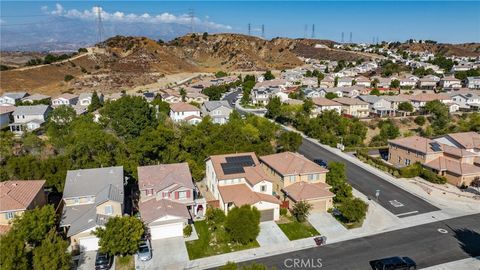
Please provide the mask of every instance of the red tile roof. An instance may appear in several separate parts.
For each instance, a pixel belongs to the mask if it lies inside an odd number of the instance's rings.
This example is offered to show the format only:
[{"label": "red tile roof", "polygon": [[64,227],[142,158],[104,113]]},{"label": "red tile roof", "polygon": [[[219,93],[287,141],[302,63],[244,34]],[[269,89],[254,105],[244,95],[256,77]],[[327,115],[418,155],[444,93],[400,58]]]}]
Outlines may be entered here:
[{"label": "red tile roof", "polygon": [[272,195],[256,192],[252,190],[245,184],[237,184],[233,185],[229,185],[217,186],[224,203],[232,202],[239,207],[247,204],[252,205],[258,202],[264,201],[276,204],[280,204],[280,202],[277,198]]},{"label": "red tile roof", "polygon": [[46,180],[16,180],[10,181],[0,182],[0,211],[23,210],[27,209],[30,205],[39,192],[43,192],[43,188]]},{"label": "red tile roof", "polygon": [[329,171],[306,158],[302,154],[286,151],[288,152],[284,152],[260,157],[260,160],[267,165],[283,176],[288,175],[308,174],[321,173],[326,173]]},{"label": "red tile roof", "polygon": [[326,184],[321,182],[317,183],[310,183],[301,181],[303,182],[297,182],[282,189],[292,199],[297,202],[297,201],[318,199],[325,198],[331,198],[335,196],[332,192],[328,191],[331,187]]}]

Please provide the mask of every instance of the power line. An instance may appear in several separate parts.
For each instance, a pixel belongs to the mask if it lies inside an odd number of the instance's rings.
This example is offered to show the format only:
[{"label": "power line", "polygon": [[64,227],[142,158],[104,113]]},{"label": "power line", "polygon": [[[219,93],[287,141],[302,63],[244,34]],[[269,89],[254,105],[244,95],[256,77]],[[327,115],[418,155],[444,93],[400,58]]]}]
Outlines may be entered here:
[{"label": "power line", "polygon": [[190,32],[193,33],[194,33],[194,20],[195,16],[194,15],[194,11],[193,9],[189,9],[188,16],[189,14],[190,22]]}]

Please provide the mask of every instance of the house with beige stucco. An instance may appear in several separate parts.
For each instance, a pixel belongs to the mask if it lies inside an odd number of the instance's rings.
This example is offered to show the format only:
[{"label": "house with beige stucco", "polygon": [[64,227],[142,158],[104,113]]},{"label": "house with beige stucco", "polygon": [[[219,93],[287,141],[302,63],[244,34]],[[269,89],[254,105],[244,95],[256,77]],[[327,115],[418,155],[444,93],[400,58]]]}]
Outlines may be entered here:
[{"label": "house with beige stucco", "polygon": [[262,167],[273,181],[273,192],[276,194],[281,194],[284,200],[289,201],[289,207],[299,201],[306,201],[313,205],[313,211],[326,211],[333,207],[333,199],[334,195],[330,190],[331,187],[326,183],[326,174],[329,170],[324,168],[309,160],[299,153],[287,152],[274,154],[260,157]]},{"label": "house with beige stucco", "polygon": [[61,215],[60,226],[65,231],[73,249],[84,251],[97,250],[99,247],[99,240],[93,233],[97,227],[103,226],[111,217],[122,216],[124,212],[124,174],[122,165],[117,167],[109,167],[88,169],[70,170],[67,173],[62,201],[60,207]]},{"label": "house with beige stucco", "polygon": [[46,196],[44,190],[45,180],[13,180],[9,181],[0,182],[0,235],[6,233],[10,228],[12,220],[16,217],[23,215],[26,211],[34,209],[34,208],[44,206],[47,202]]},{"label": "house with beige stucco", "polygon": [[476,152],[471,149],[450,143],[452,138],[465,139],[464,143],[470,147],[476,148],[470,144],[473,143],[479,145],[480,137],[477,133],[472,132],[467,134],[463,133],[451,134],[435,139],[430,139],[418,136],[397,139],[389,141],[389,149],[388,162],[398,167],[404,167],[418,162],[422,164],[424,168],[428,169],[446,178],[449,183],[458,186],[468,186],[475,178],[480,177],[480,153]]},{"label": "house with beige stucco", "polygon": [[348,115],[350,115],[354,117],[363,118],[368,117],[370,112],[369,105],[368,103],[356,98],[352,98],[343,97],[339,98],[336,98],[332,100],[342,105],[342,113]]}]

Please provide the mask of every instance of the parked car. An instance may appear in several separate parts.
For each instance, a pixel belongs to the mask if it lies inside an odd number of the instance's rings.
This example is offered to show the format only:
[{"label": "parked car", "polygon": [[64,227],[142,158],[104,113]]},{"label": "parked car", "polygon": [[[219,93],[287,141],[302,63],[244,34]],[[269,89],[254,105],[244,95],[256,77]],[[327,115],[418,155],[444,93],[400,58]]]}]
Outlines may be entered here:
[{"label": "parked car", "polygon": [[147,261],[151,259],[152,257],[152,251],[150,243],[150,241],[146,240],[147,241],[142,241],[139,246],[138,252],[137,253],[139,260],[143,261]]},{"label": "parked car", "polygon": [[321,159],[314,159],[313,161],[320,166],[327,168],[328,165],[327,162]]},{"label": "parked car", "polygon": [[370,261],[370,264],[373,270],[412,270],[416,269],[417,265],[416,264],[411,258],[407,257],[403,257],[395,256],[397,257],[392,257],[380,259],[378,260]]},{"label": "parked car", "polygon": [[106,253],[97,252],[96,256],[95,265],[95,270],[106,270],[110,269],[113,263],[113,257]]}]

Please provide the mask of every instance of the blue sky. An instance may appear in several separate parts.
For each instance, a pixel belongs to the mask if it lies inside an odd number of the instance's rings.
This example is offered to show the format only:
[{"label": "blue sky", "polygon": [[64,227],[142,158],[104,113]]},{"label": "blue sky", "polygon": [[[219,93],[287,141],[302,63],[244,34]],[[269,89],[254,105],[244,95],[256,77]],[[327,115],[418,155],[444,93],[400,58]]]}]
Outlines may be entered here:
[{"label": "blue sky", "polygon": [[[154,22],[160,24],[164,20],[173,20],[183,23],[188,23],[186,14],[193,9],[198,24],[208,24],[213,31],[246,33],[250,22],[253,35],[260,35],[261,24],[265,24],[265,32],[267,39],[278,36],[291,37],[303,37],[305,33],[305,25],[308,25],[308,36],[310,37],[312,24],[315,24],[315,37],[340,41],[342,31],[347,42],[351,31],[354,42],[371,42],[373,37],[377,37],[381,40],[398,40],[403,41],[409,38],[426,39],[455,43],[480,41],[480,2],[476,1],[465,2],[457,1],[427,1],[423,2],[403,1],[376,1],[372,2],[356,1],[351,2],[343,1],[198,1],[191,2],[185,1],[167,2],[163,1],[71,1],[1,1],[1,27],[7,29],[9,25],[34,23],[46,20],[50,16],[73,16],[81,20],[91,19],[92,6],[100,5],[109,17],[105,19],[107,24],[109,20],[131,20],[138,19],[154,21],[155,15],[164,14]],[[148,12],[148,18],[139,16]]]}]

